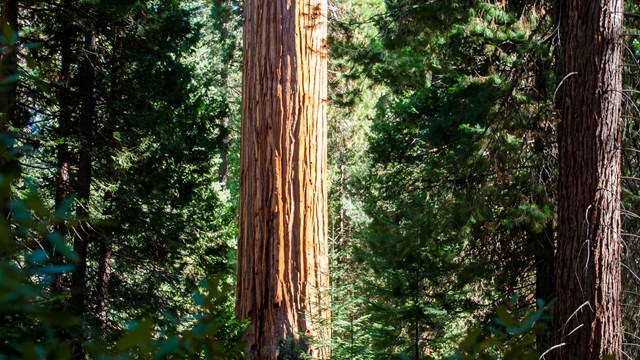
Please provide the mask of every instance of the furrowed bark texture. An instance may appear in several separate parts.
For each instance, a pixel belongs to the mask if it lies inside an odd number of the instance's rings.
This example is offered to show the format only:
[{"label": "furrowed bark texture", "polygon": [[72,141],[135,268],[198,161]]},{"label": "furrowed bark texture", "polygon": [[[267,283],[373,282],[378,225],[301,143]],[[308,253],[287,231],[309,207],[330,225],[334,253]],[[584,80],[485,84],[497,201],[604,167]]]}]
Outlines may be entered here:
[{"label": "furrowed bark texture", "polygon": [[[241,319],[251,319],[246,334],[248,359],[276,359],[285,355],[279,349],[284,339],[294,339],[314,357],[323,358],[328,356],[327,348],[314,342],[329,339],[328,321],[329,315],[327,237],[326,146],[327,57],[326,40],[327,0],[246,0],[245,4],[241,166],[241,192],[239,224],[237,299],[236,310]],[[313,338],[311,342],[301,340],[300,334]]]},{"label": "furrowed bark texture", "polygon": [[564,81],[561,85],[559,156],[560,167],[558,217],[558,240],[556,258],[557,300],[554,319],[555,345],[566,344],[552,351],[555,359],[601,359],[606,355],[614,355],[616,359],[621,359],[622,336],[620,295],[621,291],[620,273],[621,269],[620,216],[620,142],[619,127],[621,114],[622,82],[621,36],[623,28],[623,0],[564,0],[561,15],[561,33]]}]

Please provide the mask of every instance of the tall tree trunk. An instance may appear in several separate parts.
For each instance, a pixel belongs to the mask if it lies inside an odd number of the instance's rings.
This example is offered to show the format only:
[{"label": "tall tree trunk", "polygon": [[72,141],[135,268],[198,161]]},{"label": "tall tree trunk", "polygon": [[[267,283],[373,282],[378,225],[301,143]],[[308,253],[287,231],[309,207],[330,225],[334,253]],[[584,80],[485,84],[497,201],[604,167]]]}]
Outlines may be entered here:
[{"label": "tall tree trunk", "polygon": [[[552,220],[548,220],[541,233],[536,233],[530,229],[528,236],[534,248],[535,270],[535,294],[536,300],[542,300],[546,306],[555,298],[555,270],[554,266],[555,236],[555,232],[554,225]],[[544,171],[545,157],[545,150],[549,145],[546,140],[547,138],[545,128],[542,124],[538,124],[537,134],[534,143],[534,153],[543,160],[540,166],[541,172],[538,185],[544,189],[553,188],[551,177],[547,171]],[[543,60],[540,57],[536,59],[536,89],[543,99],[548,99],[549,94],[547,90],[543,64]],[[540,353],[544,352],[550,347],[553,336],[550,328],[538,334],[536,340],[536,347]],[[537,206],[542,209],[551,203],[550,196],[545,192],[538,193],[534,193],[534,199]]]},{"label": "tall tree trunk", "polygon": [[[109,321],[108,303],[109,299],[109,287],[111,276],[111,264],[113,253],[113,246],[114,228],[112,223],[101,228],[100,238],[97,242],[98,248],[98,271],[96,283],[95,311],[97,318],[97,327],[103,341],[108,343]],[[122,65],[121,57],[122,53],[121,28],[114,26],[111,43],[112,47],[109,72],[110,84],[109,91],[111,95],[107,100],[106,108],[107,113],[104,119],[104,132],[101,136],[104,142],[106,154],[116,150],[118,145],[113,135],[113,131],[118,128],[118,108],[117,104],[119,85],[118,71]],[[104,196],[103,202],[105,206],[102,216],[110,221],[114,218],[115,202],[115,194],[109,190]],[[112,181],[117,181],[118,175],[111,167],[108,173]]]},{"label": "tall tree trunk", "polygon": [[[95,70],[93,66],[96,48],[96,37],[94,32],[90,31],[84,35],[85,42],[83,59],[80,66],[80,73],[81,111],[79,124],[80,136],[80,145],[77,184],[77,194],[79,201],[77,215],[80,220],[80,225],[74,229],[74,250],[79,258],[72,276],[72,287],[70,303],[76,314],[82,318],[86,315],[86,306],[87,284],[86,274],[87,258],[87,248],[91,237],[89,223],[89,205],[92,165],[91,160],[91,154],[93,138],[92,134],[95,109],[94,91],[95,75]],[[73,360],[84,359],[85,353],[82,344],[85,335],[81,333],[76,338],[73,344]]]},{"label": "tall tree trunk", "polygon": [[[230,137],[229,124],[229,116],[228,114],[224,116],[220,125],[219,144],[219,148],[221,159],[218,169],[218,179],[222,184],[226,184],[228,176],[229,170],[229,148],[230,142],[229,135]],[[225,67],[221,72],[220,77],[222,82],[225,89],[227,89],[228,85],[228,73]]]},{"label": "tall tree trunk", "polygon": [[[0,81],[4,82],[0,88],[0,135],[6,135],[10,125],[15,124],[17,92],[16,81],[15,77],[18,73],[17,52],[17,48],[12,40],[0,44],[4,48],[4,52],[0,54]],[[5,221],[9,215],[10,187],[10,182],[6,181],[8,173],[15,170],[8,167],[7,159],[0,157],[0,168],[4,177],[5,175],[5,181],[0,181],[0,221]],[[18,29],[18,15],[19,9],[18,0],[3,0],[2,4],[0,20],[0,29],[9,26],[17,35]],[[1,142],[0,146],[5,146]]]},{"label": "tall tree trunk", "polygon": [[561,14],[561,36],[564,81],[561,85],[559,152],[560,171],[558,209],[558,239],[556,261],[556,289],[558,297],[554,315],[555,345],[565,344],[552,351],[557,359],[601,359],[609,353],[617,359],[622,359],[621,292],[620,272],[621,268],[620,219],[620,161],[621,157],[619,127],[621,114],[622,82],[621,36],[623,29],[623,0],[564,0]]},{"label": "tall tree trunk", "polygon": [[[231,15],[230,17],[223,17],[219,20],[220,32],[219,41],[222,45],[222,68],[220,72],[220,76],[221,84],[225,92],[228,92],[229,66],[235,55],[233,50],[229,51],[228,46],[229,42],[236,42],[231,35],[233,18]],[[226,114],[221,121],[218,139],[219,143],[219,149],[221,161],[218,167],[218,179],[222,184],[226,184],[229,173],[229,159],[230,137],[230,123],[229,114]],[[230,6],[231,7],[238,7],[237,1],[229,1],[219,0],[214,2],[214,6],[218,8]]]},{"label": "tall tree trunk", "polygon": [[250,0],[245,2],[241,166],[241,193],[239,223],[237,299],[236,310],[241,319],[251,319],[245,334],[249,359],[278,359],[283,340],[291,338],[310,354],[321,358],[329,356],[326,347],[304,341],[298,334],[303,334],[315,340],[326,340],[329,336],[328,324],[329,312],[327,237],[326,148],[327,57],[326,40],[327,0],[268,1]]},{"label": "tall tree trunk", "polygon": [[[72,74],[71,69],[72,58],[71,39],[71,0],[64,0],[61,5],[61,21],[62,23],[60,36],[61,56],[61,62],[59,92],[59,100],[58,137],[63,140],[56,147],[57,176],[55,194],[55,207],[59,208],[70,195],[69,170],[71,155],[69,149],[70,134],[72,117],[71,103],[72,103],[70,86]],[[51,290],[53,294],[62,292],[62,274],[56,274],[53,279],[51,285]],[[56,226],[56,231],[64,236],[67,235],[66,224],[60,224]],[[52,254],[53,262],[59,264],[63,261],[55,249],[53,249]]]},{"label": "tall tree trunk", "polygon": [[[0,109],[2,118],[0,118],[0,131],[6,131],[11,124],[15,125],[16,119],[17,89],[15,76],[18,74],[17,48],[16,43],[11,39],[6,39],[6,43],[0,44],[5,48],[3,53],[0,56],[0,71],[2,71],[2,80],[10,79],[3,84],[0,93]],[[14,33],[18,34],[18,19],[19,7],[18,0],[3,0],[2,5],[0,21],[2,28],[8,26]]]}]

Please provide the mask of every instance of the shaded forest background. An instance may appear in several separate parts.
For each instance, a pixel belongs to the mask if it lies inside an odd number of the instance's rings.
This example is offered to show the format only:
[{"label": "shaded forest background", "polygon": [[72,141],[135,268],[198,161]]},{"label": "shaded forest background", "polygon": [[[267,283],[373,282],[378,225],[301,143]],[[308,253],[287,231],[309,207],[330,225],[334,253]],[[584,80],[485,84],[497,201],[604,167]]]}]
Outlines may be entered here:
[{"label": "shaded forest background", "polygon": [[[242,323],[235,320],[233,305],[236,252],[242,38],[242,2],[233,0],[92,1],[4,1],[2,11],[2,147],[0,189],[0,359],[128,358],[242,358]],[[329,170],[332,327],[331,350],[334,359],[536,358],[552,344],[548,331],[554,294],[553,249],[556,222],[557,164],[557,120],[555,104],[558,86],[558,18],[552,1],[396,0],[333,0],[329,5],[330,48]],[[640,358],[640,282],[639,209],[640,150],[638,96],[640,41],[637,4],[628,1],[624,36],[623,199],[623,295],[624,353],[630,358]],[[301,358],[294,344],[287,344],[286,357]]]}]

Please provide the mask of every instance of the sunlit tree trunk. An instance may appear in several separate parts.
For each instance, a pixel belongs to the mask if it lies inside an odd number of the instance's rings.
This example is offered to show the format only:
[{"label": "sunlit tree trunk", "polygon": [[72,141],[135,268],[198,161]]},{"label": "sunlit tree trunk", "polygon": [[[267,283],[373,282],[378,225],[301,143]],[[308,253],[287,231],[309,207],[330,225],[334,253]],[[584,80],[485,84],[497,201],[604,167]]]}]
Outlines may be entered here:
[{"label": "sunlit tree trunk", "polygon": [[561,35],[563,68],[560,105],[559,161],[560,165],[557,251],[556,255],[557,303],[555,307],[554,328],[556,350],[552,350],[555,359],[601,359],[609,353],[622,360],[621,292],[620,193],[620,161],[621,157],[619,128],[621,115],[622,81],[621,36],[623,28],[623,0],[564,0],[561,10]]},{"label": "sunlit tree trunk", "polygon": [[[309,354],[321,358],[328,357],[327,347],[316,343],[329,337],[328,322],[329,312],[327,240],[326,145],[327,57],[326,40],[326,0],[246,0],[245,4],[241,166],[241,192],[239,225],[237,299],[236,309],[240,318],[251,320],[245,335],[249,359],[277,359],[280,353],[279,348],[285,339],[293,339]],[[313,339],[305,342],[299,335]]]}]

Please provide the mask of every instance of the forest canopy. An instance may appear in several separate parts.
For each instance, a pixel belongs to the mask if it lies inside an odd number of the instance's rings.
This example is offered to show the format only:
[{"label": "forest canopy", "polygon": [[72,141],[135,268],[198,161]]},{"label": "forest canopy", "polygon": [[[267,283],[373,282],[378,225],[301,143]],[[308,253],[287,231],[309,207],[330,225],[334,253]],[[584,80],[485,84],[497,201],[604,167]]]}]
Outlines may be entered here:
[{"label": "forest canopy", "polygon": [[631,359],[640,358],[640,221],[640,62],[640,10],[635,2],[619,0],[156,0],[3,0],[0,15],[0,359]]}]

